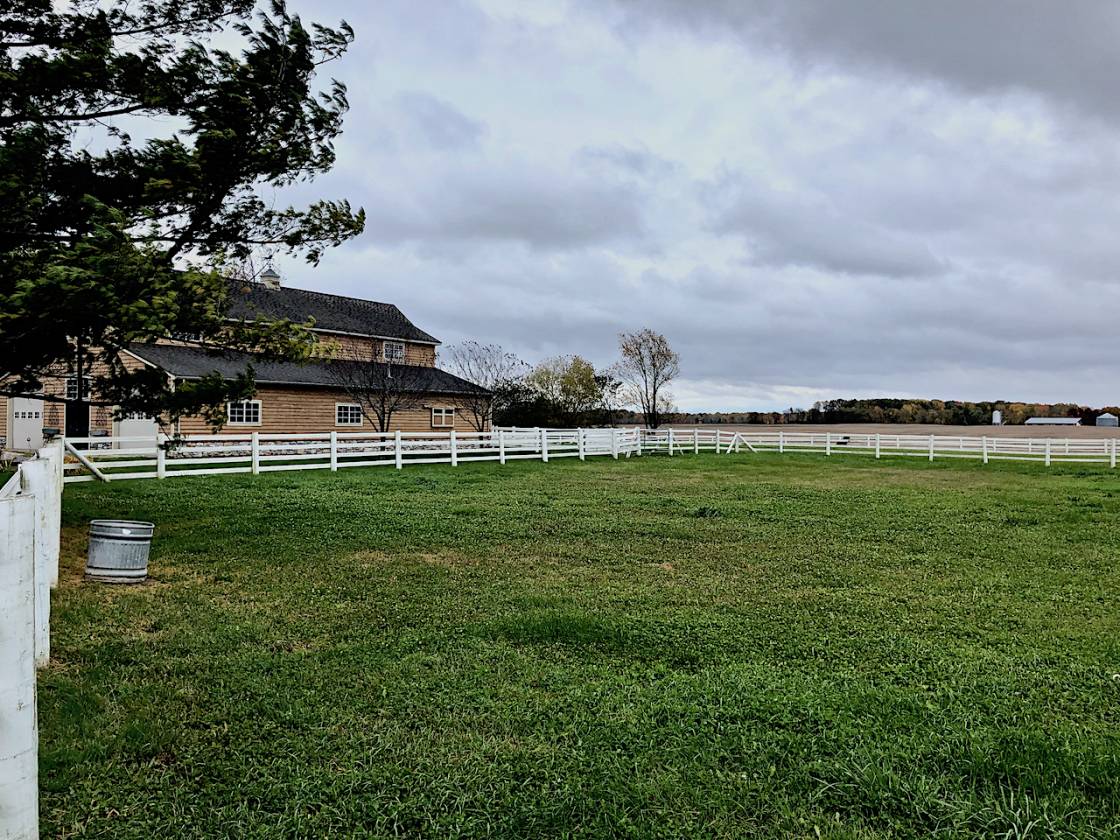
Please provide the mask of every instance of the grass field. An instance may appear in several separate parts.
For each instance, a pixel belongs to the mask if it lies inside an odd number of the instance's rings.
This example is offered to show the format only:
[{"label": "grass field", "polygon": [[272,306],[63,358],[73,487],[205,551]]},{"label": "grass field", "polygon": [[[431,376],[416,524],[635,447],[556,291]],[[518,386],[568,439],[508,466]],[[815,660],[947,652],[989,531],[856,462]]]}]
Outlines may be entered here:
[{"label": "grass field", "polygon": [[[54,598],[53,664],[40,678],[43,836],[158,837],[474,836],[923,837],[934,836],[1107,837],[1120,830],[1120,474],[1102,468],[759,455],[663,458],[282,474],[72,486],[66,490],[63,581]],[[151,583],[118,589],[81,582],[84,522],[96,516],[149,519],[158,523]]]}]

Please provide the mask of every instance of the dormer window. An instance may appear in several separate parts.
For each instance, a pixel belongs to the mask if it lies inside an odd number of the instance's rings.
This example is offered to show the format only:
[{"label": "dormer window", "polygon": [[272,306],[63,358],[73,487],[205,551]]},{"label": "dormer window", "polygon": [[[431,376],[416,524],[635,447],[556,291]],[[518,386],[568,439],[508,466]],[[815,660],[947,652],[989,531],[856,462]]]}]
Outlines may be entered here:
[{"label": "dormer window", "polygon": [[405,359],[405,344],[401,342],[386,341],[383,345],[383,354],[385,362],[404,363]]}]

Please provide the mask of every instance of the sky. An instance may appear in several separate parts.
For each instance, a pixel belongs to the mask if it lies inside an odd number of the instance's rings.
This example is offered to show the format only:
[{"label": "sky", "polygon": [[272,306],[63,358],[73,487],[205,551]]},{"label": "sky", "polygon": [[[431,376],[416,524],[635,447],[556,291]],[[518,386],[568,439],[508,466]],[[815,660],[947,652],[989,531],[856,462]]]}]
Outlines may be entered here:
[{"label": "sky", "polygon": [[683,410],[776,410],[834,397],[903,396],[1116,404],[1120,397],[1113,355],[1119,311],[1120,111],[1120,4],[1093,0],[845,0],[470,0],[288,1],[308,21],[351,23],[358,39],[344,59],[323,69],[348,84],[350,104],[335,170],[309,187],[306,197],[347,198],[369,216],[364,235],[328,253],[317,268],[289,259],[277,263],[289,285],[396,303],[416,324],[450,344],[469,339],[499,344],[529,361],[575,352],[602,366],[617,358],[617,333],[647,327],[665,334],[682,357],[674,401]]}]

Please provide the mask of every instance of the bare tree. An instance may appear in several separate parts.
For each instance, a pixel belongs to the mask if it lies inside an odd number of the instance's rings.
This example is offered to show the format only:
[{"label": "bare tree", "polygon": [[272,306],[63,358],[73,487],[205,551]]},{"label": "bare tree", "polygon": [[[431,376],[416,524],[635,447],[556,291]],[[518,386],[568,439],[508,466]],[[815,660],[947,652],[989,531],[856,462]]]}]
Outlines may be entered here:
[{"label": "bare tree", "polygon": [[519,387],[528,371],[528,365],[516,356],[497,345],[483,345],[474,341],[467,341],[448,348],[441,356],[451,372],[483,388],[485,392],[464,394],[461,398],[462,413],[477,431],[485,431],[494,414],[501,414],[515,394],[519,392]]},{"label": "bare tree", "polygon": [[344,390],[348,398],[359,407],[364,418],[382,432],[389,432],[394,414],[424,406],[424,378],[429,368],[381,361],[373,347],[367,351],[354,351],[338,355],[327,362],[335,385]]},{"label": "bare tree", "polygon": [[646,328],[634,333],[620,333],[619,338],[621,360],[615,368],[619,377],[623,381],[627,401],[641,409],[647,427],[656,428],[661,424],[664,413],[672,410],[671,397],[667,389],[668,384],[679,374],[679,355],[671,348],[665,336]]}]

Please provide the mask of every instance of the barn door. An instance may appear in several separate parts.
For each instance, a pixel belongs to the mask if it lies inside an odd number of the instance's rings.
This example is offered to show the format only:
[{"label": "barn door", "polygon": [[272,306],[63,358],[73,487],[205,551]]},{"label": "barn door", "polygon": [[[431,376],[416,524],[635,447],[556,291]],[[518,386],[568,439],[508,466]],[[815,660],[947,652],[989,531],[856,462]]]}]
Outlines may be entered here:
[{"label": "barn door", "polygon": [[43,400],[25,397],[11,397],[8,401],[9,410],[8,425],[9,432],[7,444],[8,449],[25,451],[38,449],[44,445],[43,430]]}]

